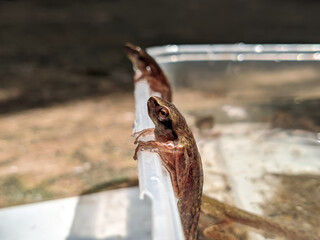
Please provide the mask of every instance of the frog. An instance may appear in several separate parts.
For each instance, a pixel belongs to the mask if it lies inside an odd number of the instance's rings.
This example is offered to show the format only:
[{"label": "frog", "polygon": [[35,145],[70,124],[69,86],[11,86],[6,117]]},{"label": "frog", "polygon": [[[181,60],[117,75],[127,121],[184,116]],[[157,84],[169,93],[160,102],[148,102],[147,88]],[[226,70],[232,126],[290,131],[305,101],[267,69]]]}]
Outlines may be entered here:
[{"label": "frog", "polygon": [[162,98],[168,101],[172,102],[172,93],[170,83],[167,77],[161,68],[158,64],[145,50],[138,46],[134,45],[130,43],[126,43],[124,47],[127,56],[133,64],[134,74],[134,84],[142,80],[147,80],[151,90],[154,92],[160,93]]},{"label": "frog", "polygon": [[[216,221],[212,225],[206,226],[202,229],[205,237],[211,240],[237,240],[234,236],[224,231],[235,223],[239,223],[248,226],[293,240],[303,239],[314,240],[319,239],[304,232],[293,229],[267,218],[251,213],[209,197],[203,194],[203,170],[201,157],[194,137],[185,119],[173,103],[159,97],[153,96],[148,99],[147,103],[148,113],[156,128],[142,130],[136,137],[135,144],[138,144],[133,157],[136,161],[139,150],[150,150],[156,152],[160,157],[162,163],[169,173],[172,183],[175,196],[178,200],[177,204],[183,229],[184,235],[186,240],[193,240],[197,239],[199,221],[200,215],[208,215],[213,217]],[[145,136],[151,134],[153,132],[155,140],[143,141],[139,139]]]},{"label": "frog", "polygon": [[148,113],[155,126],[154,131],[155,140],[149,141],[141,141],[140,138],[146,134],[150,134],[150,129],[140,132],[135,141],[137,145],[134,156],[135,161],[137,158],[137,153],[141,150],[151,150],[158,153],[164,166],[167,170],[171,178],[174,194],[178,200],[177,204],[184,234],[186,240],[193,240],[197,239],[197,229],[200,213],[203,184],[203,171],[201,158],[193,135],[185,119],[173,103],[159,97],[153,96],[147,101]]}]

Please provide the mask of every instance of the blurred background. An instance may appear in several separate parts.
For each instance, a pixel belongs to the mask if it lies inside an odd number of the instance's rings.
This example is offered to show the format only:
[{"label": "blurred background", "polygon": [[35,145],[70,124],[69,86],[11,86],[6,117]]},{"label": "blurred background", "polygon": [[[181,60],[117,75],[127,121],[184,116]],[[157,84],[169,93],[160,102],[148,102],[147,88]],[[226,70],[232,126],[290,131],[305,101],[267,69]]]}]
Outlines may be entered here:
[{"label": "blurred background", "polygon": [[11,1],[0,1],[0,207],[8,206],[70,196],[123,186],[137,185],[137,165],[132,159],[134,146],[130,137],[134,115],[132,73],[131,64],[126,58],[123,51],[123,43],[130,42],[145,47],[169,44],[234,43],[238,42],[253,43],[320,43],[320,2],[315,0],[301,1],[296,0],[220,1],[215,0],[191,1],[101,0],[83,1],[57,0]]}]

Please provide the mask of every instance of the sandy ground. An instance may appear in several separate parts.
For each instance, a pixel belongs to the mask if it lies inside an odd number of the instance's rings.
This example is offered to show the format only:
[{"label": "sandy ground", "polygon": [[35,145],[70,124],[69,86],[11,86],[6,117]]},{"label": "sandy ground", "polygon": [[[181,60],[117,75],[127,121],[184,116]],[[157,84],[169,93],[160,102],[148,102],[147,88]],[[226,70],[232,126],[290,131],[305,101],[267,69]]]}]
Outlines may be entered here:
[{"label": "sandy ground", "polygon": [[43,109],[31,110],[15,114],[9,114],[1,117],[0,122],[0,206],[4,206],[68,196],[77,195],[113,181],[118,182],[137,175],[136,164],[132,159],[134,146],[130,137],[134,115],[133,96],[129,94],[119,95],[115,94],[108,97],[103,97],[56,106]]}]

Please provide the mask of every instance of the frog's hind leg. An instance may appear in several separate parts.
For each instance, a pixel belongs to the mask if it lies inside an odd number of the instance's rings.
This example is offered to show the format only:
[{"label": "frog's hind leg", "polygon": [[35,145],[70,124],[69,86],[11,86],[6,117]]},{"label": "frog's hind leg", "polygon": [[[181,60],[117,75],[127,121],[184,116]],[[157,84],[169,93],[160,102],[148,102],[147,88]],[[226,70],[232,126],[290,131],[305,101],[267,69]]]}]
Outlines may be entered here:
[{"label": "frog's hind leg", "polygon": [[232,221],[228,219],[224,219],[226,220],[223,220],[214,224],[213,225],[206,228],[203,233],[204,233],[205,237],[211,240],[236,240],[236,238],[232,235],[222,231],[226,228],[230,227],[230,225],[232,222]]}]

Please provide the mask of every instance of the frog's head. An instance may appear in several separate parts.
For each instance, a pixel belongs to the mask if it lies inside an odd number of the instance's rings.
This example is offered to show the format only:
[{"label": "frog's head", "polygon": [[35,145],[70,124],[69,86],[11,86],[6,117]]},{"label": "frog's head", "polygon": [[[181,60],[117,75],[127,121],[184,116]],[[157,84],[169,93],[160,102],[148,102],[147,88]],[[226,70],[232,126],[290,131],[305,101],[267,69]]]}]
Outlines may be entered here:
[{"label": "frog's head", "polygon": [[159,97],[154,96],[149,98],[147,105],[148,105],[148,113],[155,125],[155,129],[159,132],[167,132],[171,129],[172,134],[176,137],[184,135],[189,129],[185,120],[183,116],[173,104]]},{"label": "frog's head", "polygon": [[138,46],[136,46],[130,43],[126,43],[124,47],[126,53],[128,58],[129,58],[132,63],[135,70],[137,69],[141,70],[148,69],[149,64],[150,60],[150,56],[142,49]]}]

